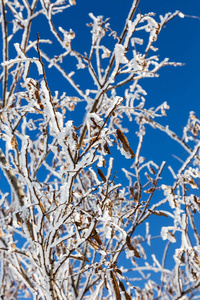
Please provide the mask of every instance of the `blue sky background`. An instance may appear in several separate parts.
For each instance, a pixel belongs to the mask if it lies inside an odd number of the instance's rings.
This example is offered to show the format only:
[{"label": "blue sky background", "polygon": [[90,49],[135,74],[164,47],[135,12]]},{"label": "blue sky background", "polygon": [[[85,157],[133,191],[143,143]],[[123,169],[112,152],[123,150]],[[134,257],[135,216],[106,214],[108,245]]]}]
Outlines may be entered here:
[{"label": "blue sky background", "polygon": [[[138,83],[147,91],[146,102],[146,107],[155,107],[167,100],[170,108],[167,112],[167,117],[160,120],[163,125],[169,124],[170,128],[182,136],[182,131],[187,121],[189,115],[189,111],[195,111],[198,118],[200,118],[200,108],[199,104],[200,94],[200,60],[199,56],[200,42],[200,20],[193,18],[182,18],[177,17],[168,23],[159,35],[158,39],[154,46],[159,48],[159,54],[161,60],[167,57],[172,61],[185,63],[187,65],[180,67],[165,67],[159,71],[160,77],[142,80]],[[68,9],[62,14],[55,15],[55,25],[60,26],[69,31],[70,27],[76,34],[76,38],[72,42],[73,49],[83,53],[88,52],[91,44],[91,40],[90,27],[85,26],[92,21],[88,15],[91,11],[95,16],[99,15],[103,15],[105,19],[110,17],[110,27],[120,35],[133,0],[77,0],[77,5]],[[142,154],[148,160],[154,160],[159,166],[164,159],[177,170],[181,167],[181,163],[173,155],[185,160],[188,154],[179,146],[164,134],[150,128],[148,128],[143,147]],[[155,12],[158,20],[160,14],[164,15],[165,13],[180,10],[185,14],[200,17],[200,0],[141,0],[139,6],[141,13]],[[53,69],[46,70],[48,82],[52,91],[57,90],[62,94],[64,92],[71,96],[76,95],[66,81]],[[36,38],[37,30],[42,38],[48,38],[48,26],[45,22],[43,17],[33,24],[32,31],[32,40]],[[129,140],[131,147],[134,151],[138,141],[134,131],[138,129],[133,121],[130,125],[125,119],[125,123],[129,130]],[[84,106],[80,106],[75,114],[68,112],[66,117],[70,119],[75,117],[75,124],[80,125],[85,113]],[[84,89],[91,88],[91,84],[81,71],[75,78]],[[133,163],[122,158],[116,161],[115,167],[119,168],[119,175],[122,167],[128,167]],[[66,72],[76,71],[76,61],[71,58],[66,61]],[[61,50],[56,43],[46,47],[50,55],[59,54]],[[6,192],[8,187],[2,173],[0,173],[0,184],[2,189]],[[171,174],[166,170],[164,174],[169,177],[169,184],[171,180]],[[166,224],[168,221],[161,217]],[[156,231],[155,225],[155,234],[160,233]],[[34,52],[33,56],[37,56]]]},{"label": "blue sky background", "polygon": [[[195,111],[198,117],[200,114],[199,104],[200,92],[200,62],[199,58],[200,40],[200,20],[192,18],[186,18],[182,19],[177,17],[167,24],[160,34],[154,46],[159,48],[159,55],[161,60],[167,57],[172,61],[185,63],[187,65],[180,67],[165,67],[159,71],[160,77],[141,80],[139,84],[147,91],[146,103],[147,107],[155,107],[165,101],[170,105],[170,110],[167,111],[167,117],[162,119],[163,124],[169,124],[171,129],[182,135],[182,130],[187,121],[189,115],[189,111]],[[72,43],[73,48],[83,53],[84,51],[89,52],[91,38],[90,29],[86,24],[92,22],[88,15],[91,11],[95,16],[102,15],[106,18],[110,18],[110,24],[112,29],[117,31],[118,35],[120,35],[130,8],[132,4],[132,0],[102,0],[90,1],[92,0],[81,1],[77,0],[77,5],[65,11],[62,15],[60,14],[55,17],[55,23],[58,27],[60,25],[67,30],[71,29],[76,32],[76,36]],[[152,1],[146,0],[141,0],[139,6],[141,13],[155,12],[158,20],[160,14],[164,15],[165,13],[179,10],[188,15],[200,16],[200,2],[196,0],[167,0],[169,1],[157,0]],[[149,128],[149,134],[145,137],[146,142],[157,147],[158,153],[155,148],[149,153],[151,158],[159,161],[171,159],[173,164],[180,165],[172,155],[173,154],[183,158],[187,154],[172,142],[172,149],[169,144],[169,138],[162,133],[156,132]],[[58,90],[72,92],[65,82],[63,86],[63,83],[59,76],[55,76],[55,71],[52,69],[48,78],[52,83],[52,87]],[[84,89],[89,88],[89,82],[87,77],[81,75],[81,70],[79,75],[77,75],[77,80]],[[37,24],[36,28],[40,33],[40,38],[45,37],[45,26],[39,26],[42,24]],[[66,70],[75,70],[75,60],[71,59],[72,63],[67,60]],[[49,46],[49,50],[55,55],[55,47]],[[129,124],[130,128],[134,131],[135,127]]]},{"label": "blue sky background", "polygon": [[[183,18],[177,17],[169,22],[159,35],[158,39],[153,45],[159,48],[158,54],[161,60],[167,57],[172,61],[185,63],[185,66],[179,67],[165,67],[158,71],[160,78],[150,78],[142,80],[138,83],[147,91],[146,102],[146,107],[155,107],[166,101],[167,101],[171,109],[167,111],[167,117],[158,120],[164,125],[169,124],[170,128],[182,137],[182,129],[186,124],[190,111],[195,111],[197,116],[200,117],[199,98],[200,100],[200,61],[199,57],[200,41],[200,20],[193,18]],[[71,29],[76,32],[76,36],[72,43],[73,49],[82,52],[89,52],[91,38],[90,27],[85,26],[92,21],[88,15],[91,11],[95,16],[99,15],[103,15],[105,19],[109,17],[110,27],[120,35],[130,8],[132,4],[132,0],[98,0],[94,1],[90,0],[82,1],[77,0],[77,5],[73,6],[62,14],[55,16],[55,24],[62,27],[67,30]],[[174,155],[184,160],[187,156],[186,152],[168,137],[165,134],[151,128],[147,128],[147,132],[144,143],[144,149],[148,150],[141,154],[147,159],[153,159],[158,164],[165,160],[178,170],[182,165],[174,156]],[[141,13],[155,12],[157,20],[159,20],[159,15],[163,15],[168,12],[172,12],[179,10],[187,15],[200,17],[200,1],[196,0],[169,0],[165,1],[161,0],[141,0],[139,6]],[[51,68],[48,79],[53,88],[62,91],[67,91],[68,94],[74,95],[74,93],[68,85],[60,80],[60,76],[56,76],[56,72]],[[91,81],[88,81],[88,77],[82,76],[83,72],[81,69],[74,78],[85,89],[90,88]],[[136,127],[134,121],[130,124],[126,123],[130,130],[129,137],[130,143],[133,147],[137,140],[135,133]],[[76,61],[71,58],[66,63],[66,71],[76,70],[75,66]],[[42,26],[38,23],[35,30],[39,30],[41,39],[45,37],[45,33],[48,27]],[[52,51],[52,55],[60,52],[55,47],[49,46],[48,51]],[[78,109],[78,120],[81,121],[85,111]],[[131,162],[122,161],[122,166]],[[69,113],[69,118],[75,116]],[[121,95],[119,90],[119,95],[123,96],[123,90]]]}]

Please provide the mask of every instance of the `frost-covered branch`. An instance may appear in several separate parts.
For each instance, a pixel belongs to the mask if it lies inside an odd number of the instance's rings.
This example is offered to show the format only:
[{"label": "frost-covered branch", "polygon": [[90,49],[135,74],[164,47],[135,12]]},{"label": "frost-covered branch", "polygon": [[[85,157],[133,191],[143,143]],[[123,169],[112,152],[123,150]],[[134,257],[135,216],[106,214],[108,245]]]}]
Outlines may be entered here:
[{"label": "frost-covered branch", "polygon": [[[159,58],[155,44],[165,25],[177,16],[185,17],[179,10],[161,17],[159,22],[154,12],[141,14],[138,0],[133,0],[123,30],[119,33],[112,29],[109,19],[89,13],[89,27],[91,39],[87,54],[83,44],[82,52],[75,49],[76,33],[62,22],[62,18],[54,18],[66,10],[66,14],[74,12],[69,8],[77,4],[75,0],[58,0],[52,1],[40,0],[7,0],[0,3],[0,20],[2,36],[1,88],[0,129],[0,166],[2,173],[0,195],[0,293],[9,300],[21,297],[45,300],[104,299],[197,299],[199,292],[200,259],[199,252],[200,243],[199,224],[200,202],[198,193],[199,183],[200,119],[191,111],[181,137],[162,123],[169,106],[166,101],[153,108],[146,92],[142,86],[143,80],[159,76],[159,70],[165,66],[183,66],[183,64]],[[146,137],[149,126],[167,136],[171,142],[180,146],[188,153],[186,159],[178,158],[181,166],[169,165],[164,152],[159,155],[164,161],[152,160]],[[43,31],[35,33],[35,22],[42,22],[49,30],[42,39]],[[60,81],[56,91],[51,77],[52,69],[54,78]]]}]

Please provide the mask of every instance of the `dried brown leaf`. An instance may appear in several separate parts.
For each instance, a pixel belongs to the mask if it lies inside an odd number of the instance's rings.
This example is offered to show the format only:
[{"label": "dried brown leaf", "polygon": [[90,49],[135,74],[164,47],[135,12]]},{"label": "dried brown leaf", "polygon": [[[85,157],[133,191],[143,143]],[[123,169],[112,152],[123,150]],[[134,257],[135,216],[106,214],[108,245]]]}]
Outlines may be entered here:
[{"label": "dried brown leaf", "polygon": [[94,238],[100,246],[101,244],[102,246],[102,242],[95,228],[92,233],[92,238]]},{"label": "dried brown leaf", "polygon": [[106,164],[106,160],[103,158],[102,162],[103,166],[103,168]]},{"label": "dried brown leaf", "polygon": [[11,140],[11,146],[13,149],[17,149],[18,147],[17,139],[16,138],[14,134]]},{"label": "dried brown leaf", "polygon": [[133,199],[134,193],[134,188],[132,187],[130,187],[130,199]]},{"label": "dried brown leaf", "polygon": [[130,236],[127,235],[126,240],[127,245],[129,249],[129,250],[134,251],[134,256],[138,258],[142,258],[141,257],[139,253],[135,247],[131,244],[131,240]]},{"label": "dried brown leaf", "polygon": [[103,148],[104,146],[104,151],[108,154],[110,154],[110,150],[107,144],[108,143],[104,144]]},{"label": "dried brown leaf", "polygon": [[[169,231],[168,230],[168,235],[170,235],[175,243],[176,239],[176,238],[174,234]],[[168,238],[169,240],[169,237]],[[171,239],[170,238],[170,240],[171,240]]]},{"label": "dried brown leaf", "polygon": [[156,171],[152,168],[154,167],[150,167],[150,169],[151,173],[155,175],[156,173]]},{"label": "dried brown leaf", "polygon": [[10,244],[11,248],[11,252],[14,252],[16,248],[15,243],[13,242]]},{"label": "dried brown leaf", "polygon": [[120,141],[122,144],[123,148],[125,152],[130,153],[132,160],[135,156],[135,155],[132,149],[130,148],[128,140],[121,130],[119,129],[117,129],[116,134],[117,132],[117,136]]},{"label": "dried brown leaf", "polygon": [[69,107],[71,111],[74,111],[75,107],[76,106],[72,103],[69,103]]},{"label": "dried brown leaf", "polygon": [[107,280],[106,279],[104,275],[104,283],[107,290],[108,290]]},{"label": "dried brown leaf", "polygon": [[114,274],[113,271],[110,271],[110,275],[112,280],[113,286],[115,292],[116,298],[117,300],[121,300],[120,290],[116,279]]},{"label": "dried brown leaf", "polygon": [[194,262],[199,266],[200,266],[199,261],[198,255],[195,251],[194,260]]},{"label": "dried brown leaf", "polygon": [[167,217],[169,216],[165,213],[160,211],[153,211],[149,209],[150,212],[155,215],[159,216],[163,216]]},{"label": "dried brown leaf", "polygon": [[97,168],[98,173],[101,178],[104,182],[106,182],[106,178],[103,173],[101,169]]},{"label": "dried brown leaf", "polygon": [[157,189],[154,187],[149,188],[148,190],[144,191],[144,192],[148,194],[152,193]]},{"label": "dried brown leaf", "polygon": [[80,256],[72,255],[72,254],[68,257],[75,259],[83,261],[85,261],[89,262],[89,260],[84,256]]},{"label": "dried brown leaf", "polygon": [[127,300],[131,300],[131,298],[129,294],[127,293],[123,283],[119,280],[119,285],[121,289],[124,293],[125,295],[125,299]]},{"label": "dried brown leaf", "polygon": [[200,210],[200,199],[198,198],[196,198],[198,197],[194,195],[194,200],[197,205],[198,205],[198,206]]},{"label": "dried brown leaf", "polygon": [[99,250],[99,246],[95,243],[93,242],[91,238],[88,239],[88,240],[90,244],[95,250]]},{"label": "dried brown leaf", "polygon": [[59,258],[61,254],[61,250],[59,246],[56,246],[56,254]]},{"label": "dried brown leaf", "polygon": [[193,189],[196,188],[194,189],[198,188],[194,181],[194,180],[191,176],[190,178],[186,179],[188,178],[184,178],[184,181],[191,185],[191,186]]},{"label": "dried brown leaf", "polygon": [[74,0],[69,0],[70,5],[76,5],[76,1]]},{"label": "dried brown leaf", "polygon": [[37,102],[41,110],[44,110],[44,105],[42,103],[40,97],[38,89],[36,92],[35,90],[35,96],[37,100]]}]

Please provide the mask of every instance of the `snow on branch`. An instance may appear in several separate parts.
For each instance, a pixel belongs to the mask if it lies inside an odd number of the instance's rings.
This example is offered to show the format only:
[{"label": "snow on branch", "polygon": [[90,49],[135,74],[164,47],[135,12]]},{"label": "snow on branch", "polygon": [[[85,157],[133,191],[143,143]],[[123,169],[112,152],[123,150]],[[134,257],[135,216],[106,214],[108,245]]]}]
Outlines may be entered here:
[{"label": "snow on branch", "polygon": [[[171,102],[164,98],[156,107],[152,105],[150,97],[144,88],[143,81],[153,80],[159,76],[159,70],[165,66],[183,67],[182,63],[171,61],[167,58],[160,58],[157,40],[160,34],[166,35],[162,28],[178,15],[184,23],[186,15],[179,11],[168,13],[158,19],[155,13],[141,13],[139,0],[133,0],[121,33],[112,28],[112,20],[89,11],[87,29],[78,18],[79,1],[71,0],[32,0],[0,1],[1,50],[2,54],[0,81],[0,167],[2,171],[0,193],[0,294],[8,299],[29,298],[45,300],[56,299],[64,300],[85,299],[197,299],[200,292],[200,254],[199,214],[200,210],[199,185],[200,171],[200,122],[198,114],[191,110],[181,137],[173,130],[167,115]],[[161,138],[168,138],[169,143],[176,151],[177,165],[163,146]],[[78,34],[64,19],[73,16],[81,27]],[[91,35],[91,39],[84,36],[84,45],[76,49],[80,33],[85,35],[85,30]],[[116,1],[113,13],[117,12],[118,5]],[[35,32],[36,24],[39,32]]]}]

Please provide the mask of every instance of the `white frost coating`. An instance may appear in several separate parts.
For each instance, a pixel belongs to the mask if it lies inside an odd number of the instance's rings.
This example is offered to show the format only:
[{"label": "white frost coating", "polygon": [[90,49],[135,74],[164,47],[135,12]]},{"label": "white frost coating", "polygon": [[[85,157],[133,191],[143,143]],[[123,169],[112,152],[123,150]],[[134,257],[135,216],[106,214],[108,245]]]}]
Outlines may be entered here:
[{"label": "white frost coating", "polygon": [[191,245],[184,231],[183,230],[181,237],[181,248],[184,249],[191,249]]},{"label": "white frost coating", "polygon": [[[143,106],[145,102],[144,96],[143,98],[141,95],[147,95],[146,91],[138,84],[137,85],[137,80],[133,82],[134,83],[130,85],[129,89],[127,89],[125,90],[126,106],[132,108],[134,108],[135,100],[139,100],[143,102]],[[139,106],[136,103],[137,107]]]},{"label": "white frost coating", "polygon": [[120,64],[122,64],[120,63],[125,64],[129,62],[125,55],[126,51],[123,45],[119,44],[117,44],[115,45],[114,54],[115,52],[116,65]]},{"label": "white frost coating", "polygon": [[155,52],[159,50],[159,49],[153,46],[151,46],[150,49]]},{"label": "white frost coating", "polygon": [[145,222],[146,228],[146,235],[147,243],[150,247],[151,243],[151,236],[149,232],[149,222]]},{"label": "white frost coating", "polygon": [[127,260],[128,259],[135,256],[135,255],[134,251],[130,250],[128,248],[125,250],[126,256]]},{"label": "white frost coating", "polygon": [[114,190],[118,190],[117,189],[122,187],[121,183],[119,183],[113,186],[110,186],[108,190],[108,194],[109,193]]},{"label": "white frost coating", "polygon": [[113,162],[114,158],[111,157],[109,160],[109,166],[106,177],[108,180],[111,175],[112,170],[113,166]]},{"label": "white frost coating", "polygon": [[34,58],[33,59],[29,58],[25,57],[27,58],[21,58],[11,59],[8,61],[6,61],[2,63],[1,64],[2,67],[11,65],[12,64],[16,64],[22,62],[20,63],[25,62],[32,62],[37,63],[38,61],[38,59]]},{"label": "white frost coating", "polygon": [[172,19],[176,16],[179,15],[180,11],[176,11],[173,13],[166,13],[164,17],[161,15],[159,16],[161,21],[160,24],[162,26],[166,23],[171,19]]},{"label": "white frost coating", "polygon": [[4,202],[6,202],[6,199],[9,195],[8,191],[7,193],[3,193],[0,191],[1,198],[0,201],[0,206],[4,205],[3,204],[3,202],[5,206],[5,203]]},{"label": "white frost coating", "polygon": [[40,98],[43,99],[44,103],[44,106],[47,111],[48,117],[50,117],[51,122],[50,122],[52,133],[58,133],[59,131],[57,123],[55,118],[55,114],[51,103],[49,92],[46,86],[46,84],[44,80],[41,81],[41,87],[44,95],[45,96]]},{"label": "white frost coating", "polygon": [[181,12],[179,12],[178,15],[180,18],[184,18],[186,16]]},{"label": "white frost coating", "polygon": [[157,260],[155,255],[153,254],[152,253],[152,258],[156,265],[161,269],[162,269],[162,267],[158,260]]},{"label": "white frost coating", "polygon": [[185,230],[187,226],[187,217],[185,213],[182,214],[181,224],[180,224],[182,229]]},{"label": "white frost coating", "polygon": [[70,78],[76,73],[74,71],[73,71],[69,73],[68,75]]},{"label": "white frost coating", "polygon": [[128,171],[124,168],[122,168],[122,170],[125,174],[126,177],[129,181],[129,186],[132,186],[132,177],[134,177],[136,176],[132,173]]},{"label": "white frost coating", "polygon": [[24,134],[22,140],[21,155],[21,165],[23,173],[25,177],[28,177],[28,172],[27,167],[28,169],[27,162],[27,157],[26,152],[29,150],[27,149],[29,142],[29,136],[25,135]]},{"label": "white frost coating", "polygon": [[124,44],[125,48],[126,47],[128,46],[128,42],[132,35],[134,31],[135,31],[141,17],[140,13],[139,15],[138,13],[134,21],[128,20],[127,24],[128,26],[128,30],[127,34]]},{"label": "white frost coating", "polygon": [[110,55],[111,51],[106,47],[102,45],[99,45],[94,47],[96,49],[101,49],[103,52],[101,56],[103,59],[106,58],[110,57]]},{"label": "white frost coating", "polygon": [[7,150],[11,150],[13,148],[11,144],[11,141],[12,137],[11,132],[10,134],[9,132],[10,136],[8,135],[4,135],[2,136],[2,140],[6,141],[6,144]]},{"label": "white frost coating", "polygon": [[39,60],[35,59],[35,63],[37,67],[39,75],[42,75],[43,74],[43,70],[41,62]]},{"label": "white frost coating", "polygon": [[72,234],[69,234],[66,236],[59,238],[56,240],[54,241],[56,242],[51,243],[50,247],[52,248],[57,246],[57,245],[61,244],[61,242],[66,240],[67,239],[71,238],[71,237],[75,236],[75,233],[70,233]]},{"label": "white frost coating", "polygon": [[59,126],[60,129],[64,128],[63,127],[64,116],[59,112],[54,113],[56,114],[56,116]]},{"label": "white frost coating", "polygon": [[100,116],[95,113],[88,113],[86,117],[85,121],[87,121],[91,124],[94,125],[94,123],[90,120],[93,119],[98,125],[102,125],[103,121],[102,118],[98,117]]},{"label": "white frost coating", "polygon": [[103,50],[103,54],[101,56],[102,58],[106,58],[110,57],[110,55],[111,51],[107,48],[104,46],[102,46],[101,49]]},{"label": "white frost coating", "polygon": [[[105,233],[105,237],[109,240],[111,238],[112,234],[112,228],[109,226],[104,227],[106,228]],[[106,210],[103,216],[104,220],[109,222],[110,218],[111,219],[109,215],[108,214],[108,210]]]},{"label": "white frost coating", "polygon": [[95,149],[91,149],[90,151],[85,154],[84,158],[80,161],[79,162],[76,166],[76,167],[73,171],[74,173],[85,167],[90,165],[91,164],[96,162],[99,158],[100,157],[96,155],[96,157],[94,154],[96,150]]},{"label": "white frost coating", "polygon": [[117,147],[120,151],[123,156],[125,156],[125,158],[129,159],[133,158],[130,156],[132,155],[129,151],[125,151],[123,147]]},{"label": "white frost coating", "polygon": [[162,27],[163,25],[167,20],[171,14],[172,13],[167,13],[163,16],[161,15],[159,16],[161,23],[160,21]]},{"label": "white frost coating", "polygon": [[95,182],[95,184],[100,185],[101,181],[99,181],[99,180],[96,173],[92,168],[91,166],[89,169],[91,173],[92,177],[92,178]]},{"label": "white frost coating", "polygon": [[75,34],[72,30],[71,28],[69,32],[65,30],[61,27],[59,27],[59,30],[62,32],[64,36],[63,43],[62,43],[64,48],[71,48],[71,40],[75,38]]},{"label": "white frost coating", "polygon": [[171,208],[175,208],[175,196],[173,195],[173,191],[171,187],[169,186],[167,186],[163,184],[162,183],[161,187],[164,191],[164,196],[165,194],[166,198],[168,201],[171,207]]},{"label": "white frost coating", "polygon": [[[101,218],[100,216],[98,220],[103,222],[105,225],[107,229],[112,228],[109,226],[109,222],[111,222],[112,218],[109,214],[109,211],[107,207],[104,211],[104,212],[102,216]],[[110,235],[110,232],[107,234]],[[109,204],[108,200],[107,203]],[[106,231],[107,233],[107,230]]]},{"label": "white frost coating", "polygon": [[[76,1],[74,0],[69,0],[69,4],[72,5],[76,5]],[[63,1],[59,1],[61,2],[62,5],[63,3]]]},{"label": "white frost coating", "polygon": [[135,44],[143,45],[144,41],[143,39],[137,38],[135,38],[135,37],[131,39],[131,44],[134,48],[135,46]]},{"label": "white frost coating", "polygon": [[163,240],[168,240],[172,243],[175,243],[176,241],[175,237],[174,237],[168,229],[168,227],[162,227],[161,232],[162,233],[160,233]]},{"label": "white frost coating", "polygon": [[95,17],[93,13],[89,13],[90,18],[92,19],[94,23],[93,22],[92,26],[93,24],[91,32],[92,34],[92,44],[94,45],[96,41],[98,38],[102,38],[105,34],[105,30],[102,27],[103,16],[99,16]]},{"label": "white frost coating", "polygon": [[109,116],[110,112],[112,111],[114,107],[120,104],[123,100],[123,98],[118,96],[114,97],[114,99],[108,109],[106,113],[106,117]]},{"label": "white frost coating", "polygon": [[14,46],[17,52],[19,57],[23,59],[24,59],[25,63],[24,62],[25,66],[23,76],[24,81],[25,81],[28,75],[30,66],[30,60],[27,61],[27,57],[22,50],[21,51],[20,45],[19,43],[15,43]]},{"label": "white frost coating", "polygon": [[151,16],[150,18],[150,13],[148,16],[143,18],[143,21],[147,21],[147,25],[144,26],[139,28],[139,30],[143,29],[147,32],[149,33],[149,41],[145,50],[145,53],[150,48],[151,44],[157,40],[157,36],[159,32],[159,25]]},{"label": "white frost coating", "polygon": [[98,160],[97,166],[99,167],[103,167],[104,161],[104,157],[101,155],[99,155]]},{"label": "white frost coating", "polygon": [[54,168],[50,166],[45,162],[43,163],[47,170],[50,171],[51,174],[60,179],[61,179],[61,175],[53,169]]},{"label": "white frost coating", "polygon": [[168,239],[170,242],[175,243],[176,241],[176,239],[174,235],[168,230],[173,229],[175,228],[173,227],[162,227],[161,232],[161,236],[163,240],[164,240]]}]

